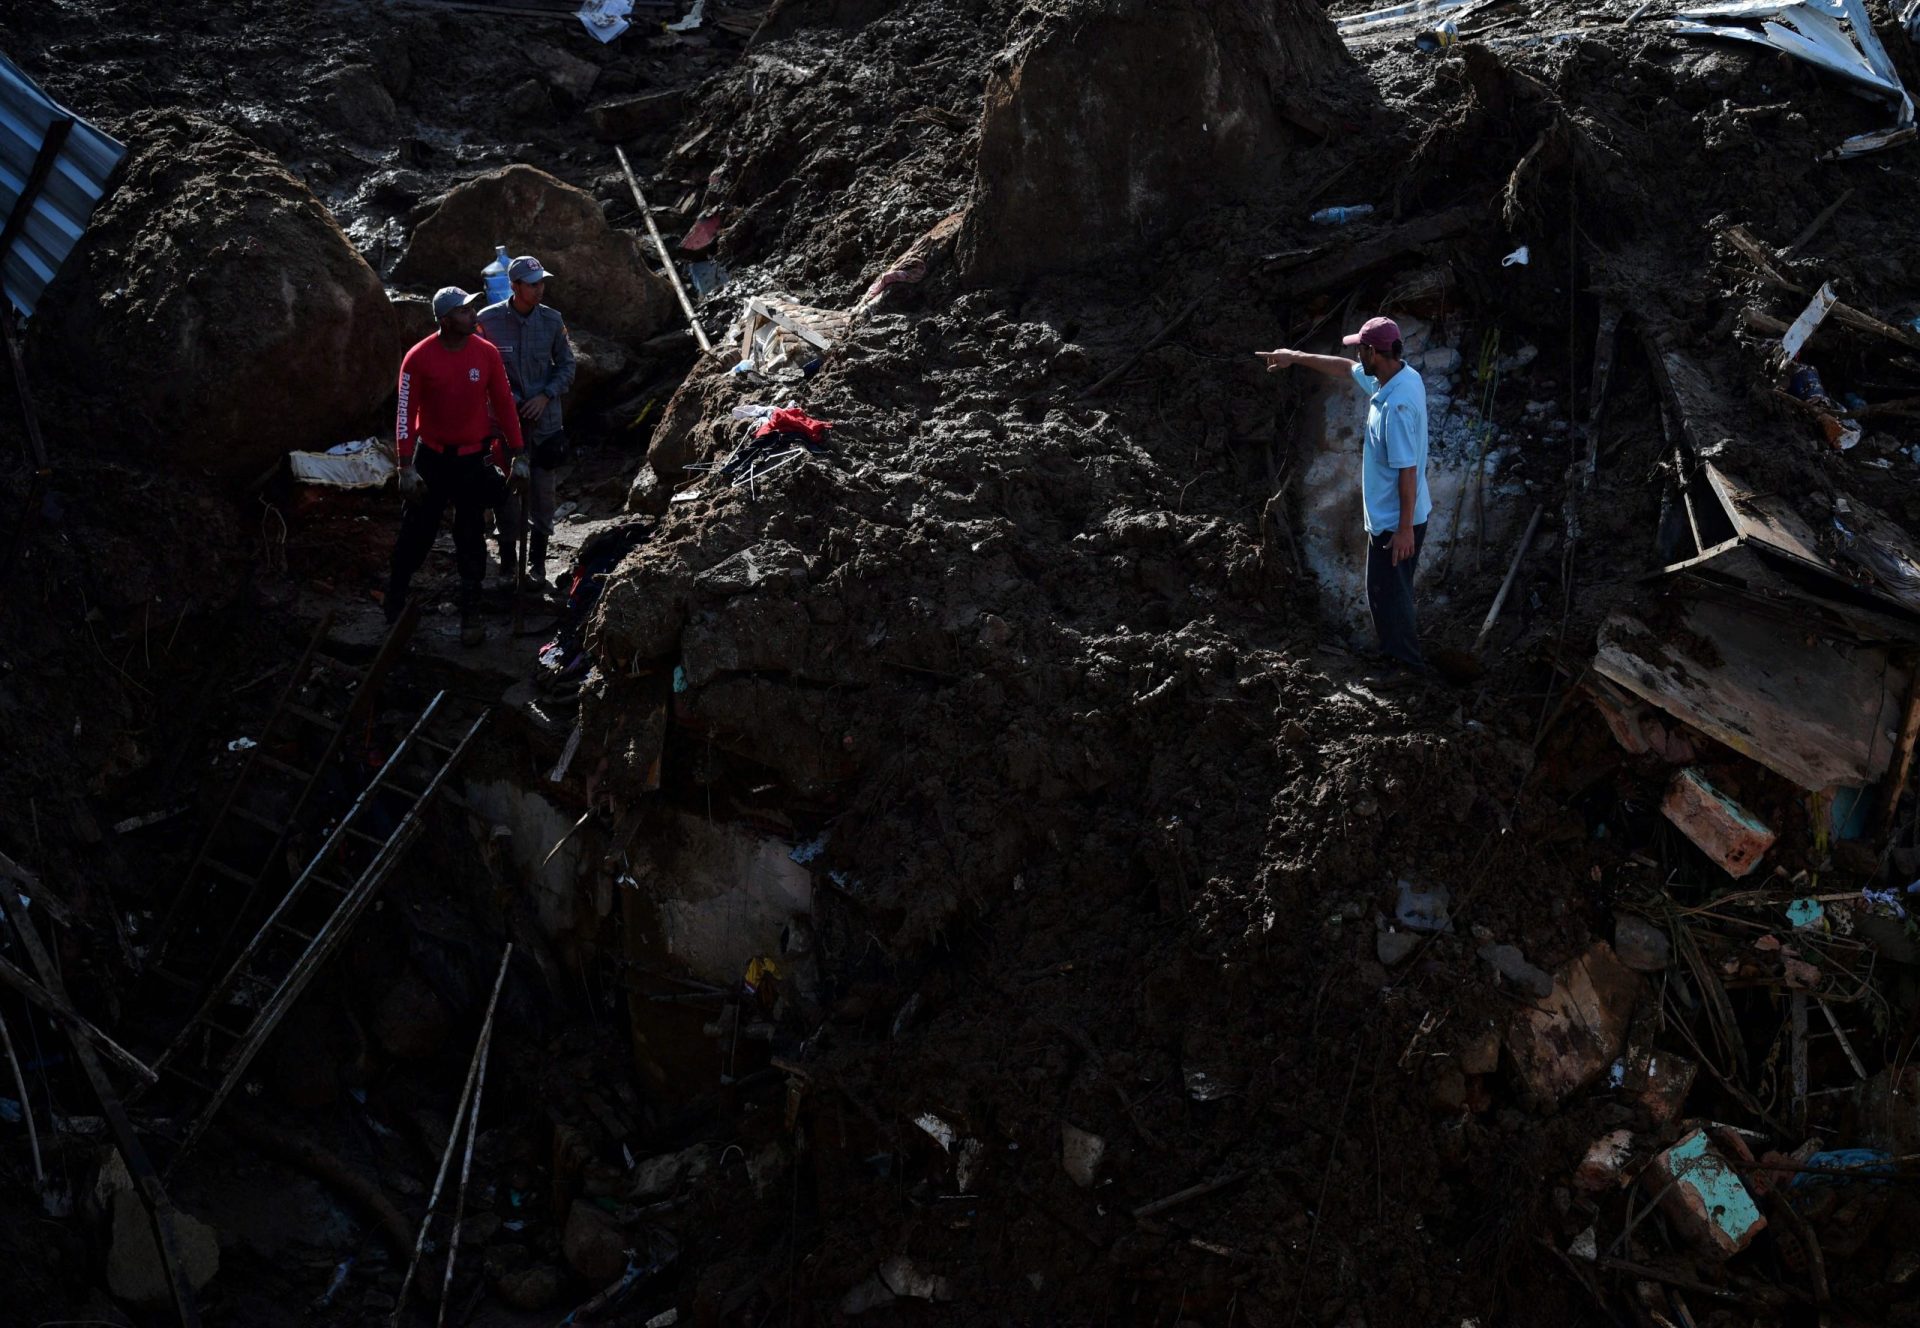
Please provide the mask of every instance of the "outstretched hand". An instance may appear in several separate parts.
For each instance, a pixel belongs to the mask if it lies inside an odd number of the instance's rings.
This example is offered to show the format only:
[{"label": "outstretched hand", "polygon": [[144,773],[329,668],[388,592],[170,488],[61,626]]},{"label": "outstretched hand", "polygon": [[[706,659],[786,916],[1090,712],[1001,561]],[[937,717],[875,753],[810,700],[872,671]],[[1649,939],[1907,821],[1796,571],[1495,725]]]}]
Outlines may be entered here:
[{"label": "outstretched hand", "polygon": [[1299,353],[1293,350],[1284,348],[1268,351],[1255,352],[1265,363],[1266,371],[1273,372],[1299,363]]}]

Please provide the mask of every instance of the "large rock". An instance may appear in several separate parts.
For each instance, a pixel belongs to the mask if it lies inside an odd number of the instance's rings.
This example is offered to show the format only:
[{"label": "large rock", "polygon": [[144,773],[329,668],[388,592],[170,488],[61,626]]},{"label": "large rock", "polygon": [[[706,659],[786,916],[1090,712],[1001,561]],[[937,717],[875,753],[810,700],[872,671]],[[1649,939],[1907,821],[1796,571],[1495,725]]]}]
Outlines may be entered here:
[{"label": "large rock", "polygon": [[569,1266],[591,1285],[602,1285],[621,1275],[627,1265],[626,1248],[634,1242],[616,1227],[606,1213],[587,1202],[575,1201],[570,1209],[563,1235],[563,1250]]},{"label": "large rock", "polygon": [[[157,1309],[171,1305],[171,1291],[147,1210],[137,1193],[130,1189],[121,1189],[113,1196],[110,1247],[107,1264],[108,1289],[116,1298],[140,1307]],[[205,1286],[218,1271],[220,1251],[217,1235],[210,1226],[176,1209],[174,1227],[181,1263],[195,1292]]]},{"label": "large rock", "polygon": [[29,328],[37,375],[68,387],[82,426],[96,435],[230,475],[252,475],[290,448],[321,448],[368,433],[394,388],[400,349],[395,317],[381,282],[308,188],[245,138],[207,120],[170,110],[130,120],[124,136],[135,146],[123,181],[96,211],[90,232],[55,282]]},{"label": "large rock", "polygon": [[502,243],[514,254],[533,253],[555,274],[546,297],[574,326],[627,340],[643,340],[663,328],[678,312],[670,285],[643,262],[639,236],[612,228],[592,196],[530,166],[516,165],[478,177],[454,189],[417,227],[394,273],[395,281],[430,289],[450,284],[477,289],[482,271]]},{"label": "large rock", "polygon": [[1008,281],[1097,260],[1119,248],[1166,237],[1201,205],[1266,197],[1299,183],[1285,162],[1311,110],[1282,113],[1285,106],[1311,106],[1314,86],[1353,67],[1319,5],[1293,0],[1079,0],[1036,28],[988,78],[977,157],[975,198],[958,247],[964,274],[977,283]]}]

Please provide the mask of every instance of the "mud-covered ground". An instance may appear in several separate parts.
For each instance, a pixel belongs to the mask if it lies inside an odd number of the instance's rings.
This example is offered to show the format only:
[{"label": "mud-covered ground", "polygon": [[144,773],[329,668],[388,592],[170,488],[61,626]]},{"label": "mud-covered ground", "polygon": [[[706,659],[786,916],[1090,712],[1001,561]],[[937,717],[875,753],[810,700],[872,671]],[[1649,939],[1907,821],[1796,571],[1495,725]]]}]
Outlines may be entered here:
[{"label": "mud-covered ground", "polygon": [[[621,567],[590,627],[582,767],[607,759],[596,830],[650,815],[634,733],[660,689],[638,671],[680,665],[663,801],[828,832],[814,917],[826,988],[782,1012],[793,1089],[677,1084],[656,1103],[632,1086],[614,964],[546,958],[501,1050],[500,1119],[477,1163],[486,1322],[515,1321],[498,1288],[555,1272],[555,1314],[597,1290],[566,1267],[558,1174],[621,1175],[621,1145],[715,1144],[720,1160],[668,1211],[615,1211],[631,1230],[671,1229],[682,1253],[630,1321],[672,1305],[697,1323],[835,1322],[890,1258],[945,1281],[937,1304],[883,1304],[864,1321],[1399,1324],[1624,1322],[1560,1256],[1601,1204],[1565,1184],[1594,1136],[1651,1124],[1642,1105],[1604,1086],[1543,1112],[1504,1073],[1462,1068],[1522,1002],[1475,953],[1503,941],[1548,971],[1613,933],[1612,910],[1706,878],[1703,863],[1653,812],[1663,772],[1631,765],[1576,698],[1596,622],[1653,568],[1667,442],[1639,338],[1670,337],[1722,386],[1711,425],[1781,485],[1863,493],[1904,521],[1920,498],[1897,416],[1846,455],[1806,448],[1802,423],[1770,407],[1736,317],[1750,301],[1793,315],[1715,235],[1733,221],[1780,247],[1849,187],[1797,274],[1903,325],[1920,307],[1904,258],[1916,227],[1899,154],[1819,164],[1831,143],[1884,121],[1803,67],[1616,24],[1550,45],[1495,40],[1584,21],[1545,10],[1442,56],[1382,42],[1326,73],[1327,122],[1289,143],[1286,189],[1250,203],[1186,210],[1099,265],[976,288],[941,250],[926,280],[890,294],[801,386],[764,386],[703,360],[659,421],[636,499],[659,524]],[[637,170],[676,225],[717,213],[730,284],[700,306],[717,341],[748,293],[846,310],[898,254],[973,197],[983,86],[1004,51],[1074,6],[785,2],[750,46],[716,30],[670,42],[643,29],[601,49],[570,24],[405,8],[15,4],[0,19],[7,54],[105,128],[145,110],[190,108],[241,130],[315,190],[376,269],[390,274],[411,225],[451,184],[494,165],[528,160],[592,191],[621,226],[638,218],[582,107],[625,92],[687,87],[683,114],[629,143]],[[365,513],[289,509],[288,575],[274,566],[260,505],[142,465],[130,440],[80,437],[49,426],[63,463],[0,608],[9,817],[2,849],[73,885],[105,946],[116,889],[148,896],[173,874],[117,858],[97,822],[153,807],[183,782],[218,788],[219,747],[266,698],[226,694],[295,650],[302,631],[274,613],[320,576],[315,555]],[[1304,384],[1262,373],[1250,350],[1329,337],[1372,312],[1405,272],[1443,260],[1455,283],[1431,321],[1470,361],[1489,336],[1537,349],[1494,393],[1501,503],[1548,517],[1476,669],[1449,685],[1378,677],[1297,556]],[[416,1210],[490,962],[481,932],[514,934],[511,877],[454,834],[397,901],[434,910],[433,945],[380,918],[317,1005],[345,1009],[409,964],[428,975],[461,1032],[388,1074],[344,1079],[398,1143],[335,1106],[297,1108],[299,1075],[266,1073],[278,1119],[379,1170]],[[347,1249],[307,1230],[246,1242],[206,1294],[209,1320],[361,1322],[384,1316],[399,1270],[372,1237],[343,1292],[313,1310]],[[838,425],[831,452],[754,486],[663,502],[739,437],[730,408],[777,394]],[[1295,297],[1293,252],[1329,262],[1389,224],[1464,204],[1482,209],[1464,234],[1333,290]],[[1431,648],[1466,651],[1508,563],[1499,547],[1430,570],[1423,619]],[[1602,303],[1630,310],[1594,484],[1569,490]],[[1910,1314],[1883,1235],[1830,1258],[1827,1274],[1861,1323]],[[1404,876],[1450,888],[1454,927],[1389,968],[1377,937]],[[37,1323],[94,1302],[95,1256],[73,1246],[29,1287]],[[1899,396],[1878,346],[1846,338],[1822,368],[1831,389]],[[1749,1317],[1801,1322],[1756,1286],[1798,1285],[1797,1264],[1770,1246],[1735,1276]],[[350,598],[380,583],[378,510],[366,541],[325,578]],[[1093,1189],[1062,1172],[1063,1123],[1107,1141]],[[220,1167],[186,1198],[216,1212],[249,1186],[251,1161]],[[1381,216],[1340,235],[1305,220],[1311,206],[1370,201]],[[581,423],[627,471],[643,463],[624,418]],[[911,1122],[930,1112],[979,1145],[961,1164]],[[1192,305],[1175,332],[1097,396],[1081,394]],[[1757,1124],[1704,1076],[1689,1112]],[[1140,1219],[1137,1207],[1215,1179],[1220,1189]],[[44,1251],[43,1222],[8,1220],[6,1244]],[[192,852],[189,824],[156,851],[161,865]],[[1882,30],[1904,74],[1920,71],[1891,24]],[[222,677],[205,708],[174,704]],[[1042,237],[988,236],[1016,254]]]}]

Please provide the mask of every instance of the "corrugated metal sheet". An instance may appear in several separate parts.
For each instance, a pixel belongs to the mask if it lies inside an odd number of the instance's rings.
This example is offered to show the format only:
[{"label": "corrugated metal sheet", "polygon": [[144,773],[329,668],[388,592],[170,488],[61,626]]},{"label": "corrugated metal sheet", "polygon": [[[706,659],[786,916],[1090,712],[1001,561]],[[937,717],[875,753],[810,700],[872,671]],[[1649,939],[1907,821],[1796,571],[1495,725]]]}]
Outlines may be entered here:
[{"label": "corrugated metal sheet", "polygon": [[0,290],[24,314],[31,315],[46,287],[85,230],[94,207],[104,194],[108,179],[127,150],[46,95],[35,82],[4,56],[0,56],[0,228],[4,228],[17,206],[51,126],[66,118],[75,122],[0,267]]}]

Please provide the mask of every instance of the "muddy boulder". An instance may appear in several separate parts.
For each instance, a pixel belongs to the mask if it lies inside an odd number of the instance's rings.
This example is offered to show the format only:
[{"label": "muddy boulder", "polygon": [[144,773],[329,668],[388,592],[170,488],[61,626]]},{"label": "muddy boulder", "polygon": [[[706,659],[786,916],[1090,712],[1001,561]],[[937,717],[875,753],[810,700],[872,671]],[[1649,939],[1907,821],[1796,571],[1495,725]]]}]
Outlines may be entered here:
[{"label": "muddy boulder", "polygon": [[125,136],[134,147],[123,182],[96,211],[92,228],[50,289],[31,326],[29,345],[38,376],[67,389],[83,427],[106,442],[228,475],[251,476],[291,448],[321,448],[370,432],[394,386],[400,348],[394,313],[380,280],[309,189],[247,139],[206,119],[174,111],[129,120]]},{"label": "muddy boulder", "polygon": [[1297,0],[1260,4],[1237,0],[1081,0],[1034,28],[987,79],[973,205],[957,246],[963,272],[970,281],[989,285],[1087,264],[1124,247],[1166,237],[1205,203],[1243,201],[1289,187],[1285,161],[1320,98],[1316,88],[1346,76],[1354,68],[1320,7]]},{"label": "muddy boulder", "polygon": [[429,290],[453,283],[472,290],[479,285],[481,269],[493,259],[497,245],[506,245],[511,254],[534,253],[553,274],[547,289],[547,300],[564,314],[571,326],[624,340],[644,340],[662,329],[677,311],[670,285],[644,263],[638,236],[611,227],[593,196],[530,166],[514,165],[476,178],[454,189],[417,227],[394,273],[395,281]]}]

